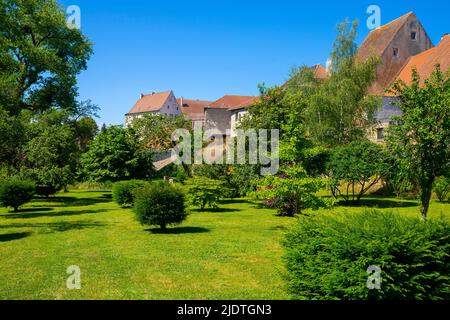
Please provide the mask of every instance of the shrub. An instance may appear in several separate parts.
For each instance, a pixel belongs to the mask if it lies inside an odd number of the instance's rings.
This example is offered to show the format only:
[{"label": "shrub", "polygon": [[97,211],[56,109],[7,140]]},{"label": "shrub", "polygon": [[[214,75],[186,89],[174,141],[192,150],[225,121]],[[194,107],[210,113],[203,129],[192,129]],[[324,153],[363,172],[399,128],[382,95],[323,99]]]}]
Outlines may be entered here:
[{"label": "shrub", "polygon": [[255,194],[257,198],[262,199],[267,207],[278,209],[278,216],[293,216],[297,214],[301,214],[304,209],[311,209],[316,210],[320,208],[332,206],[332,202],[317,196],[316,193],[325,186],[325,179],[309,177],[306,172],[302,167],[285,168],[281,173],[276,176],[268,176],[256,182],[258,189]]},{"label": "shrub", "polygon": [[[368,141],[357,141],[345,146],[336,148],[332,151],[326,166],[327,175],[332,179],[331,189],[332,193],[335,198],[342,197],[345,201],[354,200],[359,202],[364,195],[374,186],[381,181],[382,178],[388,174],[390,168],[387,162],[387,155],[384,147]],[[346,182],[346,192],[341,192],[341,182]]]},{"label": "shrub", "polygon": [[23,179],[34,181],[36,186],[36,194],[44,197],[48,197],[55,194],[64,188],[72,182],[73,178],[73,174],[68,166],[63,168],[54,167],[34,169],[25,169],[20,172],[18,176]]},{"label": "shrub", "polygon": [[179,224],[187,218],[187,214],[185,206],[185,198],[183,193],[179,188],[164,182],[154,182],[135,190],[134,210],[137,218],[140,223],[144,225],[149,225],[160,226],[162,230],[165,230],[167,225]]},{"label": "shrub", "polygon": [[[424,221],[388,212],[380,212],[373,210],[360,213],[346,214],[337,216],[319,215],[301,217],[299,223],[288,233],[284,244],[287,251],[285,259],[288,272],[287,277],[289,290],[293,297],[302,299],[349,300],[395,299],[433,300],[450,299],[450,223],[442,219]],[[381,270],[381,290],[368,290],[369,266],[378,266]]]},{"label": "shrub", "polygon": [[134,192],[139,188],[144,187],[147,182],[140,180],[132,180],[119,182],[114,183],[112,190],[112,194],[113,198],[117,203],[123,207],[126,206],[133,206],[134,202]]},{"label": "shrub", "polygon": [[437,178],[434,184],[434,188],[433,190],[435,193],[440,202],[442,202],[446,200],[448,195],[450,192],[450,178],[444,177],[440,177],[438,178]]},{"label": "shrub", "polygon": [[24,204],[28,202],[32,199],[35,192],[35,185],[33,182],[24,180],[8,180],[0,182],[0,204],[4,207],[12,207],[16,213],[20,207]]},{"label": "shrub", "polygon": [[204,177],[195,177],[187,182],[188,189],[187,196],[188,203],[193,206],[199,207],[202,211],[208,206],[211,208],[217,208],[220,198],[224,195],[225,191],[223,185],[224,183],[220,181],[211,179]]}]

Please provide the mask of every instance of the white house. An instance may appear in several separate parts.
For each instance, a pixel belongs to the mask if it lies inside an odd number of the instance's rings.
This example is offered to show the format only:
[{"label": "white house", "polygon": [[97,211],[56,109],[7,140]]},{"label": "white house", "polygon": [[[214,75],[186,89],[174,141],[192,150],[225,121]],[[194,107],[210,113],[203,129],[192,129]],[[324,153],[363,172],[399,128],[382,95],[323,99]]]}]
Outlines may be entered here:
[{"label": "white house", "polygon": [[145,114],[155,114],[169,116],[176,116],[182,114],[181,107],[177,101],[173,91],[167,91],[165,92],[157,93],[153,93],[146,95],[142,94],[141,97],[130,111],[130,112],[126,114],[126,126],[129,126],[134,119],[141,117]]}]

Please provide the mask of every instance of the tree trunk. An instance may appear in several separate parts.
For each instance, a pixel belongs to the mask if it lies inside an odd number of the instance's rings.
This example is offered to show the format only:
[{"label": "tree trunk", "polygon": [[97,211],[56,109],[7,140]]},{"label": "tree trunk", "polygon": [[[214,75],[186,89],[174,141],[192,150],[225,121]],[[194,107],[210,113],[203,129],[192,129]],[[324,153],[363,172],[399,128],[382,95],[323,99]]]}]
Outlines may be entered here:
[{"label": "tree trunk", "polygon": [[161,224],[160,227],[162,231],[166,231],[167,227],[166,229],[166,224]]},{"label": "tree trunk", "polygon": [[429,210],[430,201],[432,193],[432,184],[434,183],[430,182],[432,183],[428,183],[428,185],[422,188],[421,197],[421,209],[422,219],[425,220],[427,219],[428,210]]}]

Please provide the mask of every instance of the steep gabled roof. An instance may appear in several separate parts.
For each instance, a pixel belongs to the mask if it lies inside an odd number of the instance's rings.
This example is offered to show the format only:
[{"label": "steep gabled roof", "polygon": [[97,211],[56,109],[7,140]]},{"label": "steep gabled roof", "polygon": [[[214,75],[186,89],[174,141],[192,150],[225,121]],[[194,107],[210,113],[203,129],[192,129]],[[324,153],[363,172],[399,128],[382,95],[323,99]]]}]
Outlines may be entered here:
[{"label": "steep gabled roof", "polygon": [[172,93],[172,91],[165,91],[167,92],[155,93],[147,95],[142,96],[128,114],[133,114],[151,112],[156,112],[160,110],[168,100]]},{"label": "steep gabled roof", "polygon": [[407,22],[409,17],[415,16],[413,12],[410,12],[405,15],[399,18],[392,21],[391,22],[372,31],[371,31],[358,50],[357,55],[357,59],[361,61],[366,60],[372,56],[381,56],[385,51],[391,43],[398,32]]},{"label": "steep gabled roof", "polygon": [[400,79],[407,84],[410,84],[412,80],[412,72],[413,68],[416,68],[420,77],[422,82],[428,78],[429,78],[433,71],[434,71],[437,64],[440,64],[442,71],[447,71],[450,66],[450,35],[445,35],[442,39],[438,46],[432,48],[417,55],[410,58],[408,62],[405,66],[401,71],[396,79]]},{"label": "steep gabled roof", "polygon": [[234,110],[243,109],[249,107],[255,103],[259,98],[260,97],[255,96],[249,96],[229,95],[225,95],[225,96],[214,102],[209,105],[210,108],[226,109],[230,110]]},{"label": "steep gabled roof", "polygon": [[318,64],[312,67],[312,68],[314,71],[314,77],[317,79],[325,80],[326,79],[329,77],[329,74],[326,68],[320,64]]}]

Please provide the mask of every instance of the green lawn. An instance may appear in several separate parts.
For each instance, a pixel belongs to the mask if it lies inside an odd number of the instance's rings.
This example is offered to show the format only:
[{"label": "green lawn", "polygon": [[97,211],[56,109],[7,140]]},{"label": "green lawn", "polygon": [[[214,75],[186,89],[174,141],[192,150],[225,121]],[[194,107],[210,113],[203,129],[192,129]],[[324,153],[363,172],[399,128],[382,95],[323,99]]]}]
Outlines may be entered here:
[{"label": "green lawn", "polygon": [[[24,212],[12,213],[0,208],[0,299],[288,299],[282,278],[283,269],[281,241],[284,231],[296,219],[274,217],[274,211],[260,208],[252,202],[242,200],[226,201],[217,212],[193,212],[186,222],[164,234],[140,225],[136,222],[130,209],[122,209],[110,200],[110,191],[94,191],[88,192],[75,191],[47,200],[36,200],[24,207]],[[368,206],[390,207],[404,214],[419,216],[417,202],[380,199],[372,199],[364,204]],[[71,291],[66,288],[66,268],[75,264],[81,268],[82,289]],[[443,214],[450,216],[450,204],[432,203],[431,217]],[[362,209],[341,207],[333,210],[342,212]]]}]

